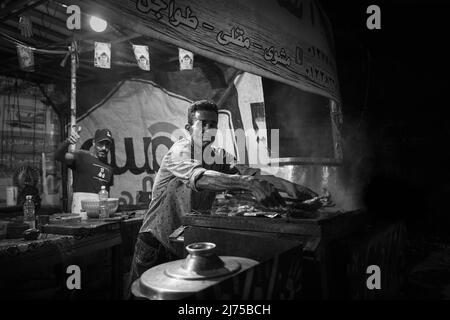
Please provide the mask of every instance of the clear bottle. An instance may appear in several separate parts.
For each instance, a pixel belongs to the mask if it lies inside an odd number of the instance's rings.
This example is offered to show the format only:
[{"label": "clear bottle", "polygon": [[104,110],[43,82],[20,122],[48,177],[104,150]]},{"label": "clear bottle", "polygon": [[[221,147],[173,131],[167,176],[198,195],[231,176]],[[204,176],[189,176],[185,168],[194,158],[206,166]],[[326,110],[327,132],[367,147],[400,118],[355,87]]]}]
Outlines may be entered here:
[{"label": "clear bottle", "polygon": [[102,186],[100,191],[99,194],[99,204],[100,210],[99,215],[99,219],[103,219],[108,217],[108,209],[107,205],[108,199],[109,196],[105,186]]},{"label": "clear bottle", "polygon": [[32,195],[27,195],[23,207],[24,219],[24,223],[25,223],[29,224],[30,228],[35,228],[35,206],[32,197]]}]

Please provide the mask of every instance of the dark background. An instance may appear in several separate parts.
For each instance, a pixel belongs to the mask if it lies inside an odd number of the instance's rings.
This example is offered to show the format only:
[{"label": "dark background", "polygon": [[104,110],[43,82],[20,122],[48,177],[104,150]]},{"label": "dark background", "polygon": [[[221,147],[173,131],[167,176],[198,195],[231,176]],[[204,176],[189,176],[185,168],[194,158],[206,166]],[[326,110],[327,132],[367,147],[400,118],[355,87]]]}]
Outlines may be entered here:
[{"label": "dark background", "polygon": [[[296,157],[305,158],[326,158],[331,160],[335,159],[335,153],[333,143],[332,129],[330,123],[330,104],[329,99],[316,94],[312,94],[284,84],[266,78],[262,78],[267,126],[269,129],[280,128],[279,135],[280,143],[278,152],[280,158]],[[268,135],[268,141],[271,141],[271,135],[269,130]]]},{"label": "dark background", "polygon": [[[449,85],[448,62],[450,56],[447,50],[450,3],[443,1],[322,1],[320,1],[330,20],[334,29],[336,56],[341,93],[343,98],[344,131],[346,168],[359,167],[361,177],[367,176],[364,199],[370,212],[381,217],[388,218],[402,216],[415,225],[416,231],[446,237],[450,223],[447,201],[450,191],[449,174],[449,158],[447,150],[449,146],[450,121],[447,115]],[[366,28],[367,6],[377,4],[381,10],[381,30],[370,30]]]}]

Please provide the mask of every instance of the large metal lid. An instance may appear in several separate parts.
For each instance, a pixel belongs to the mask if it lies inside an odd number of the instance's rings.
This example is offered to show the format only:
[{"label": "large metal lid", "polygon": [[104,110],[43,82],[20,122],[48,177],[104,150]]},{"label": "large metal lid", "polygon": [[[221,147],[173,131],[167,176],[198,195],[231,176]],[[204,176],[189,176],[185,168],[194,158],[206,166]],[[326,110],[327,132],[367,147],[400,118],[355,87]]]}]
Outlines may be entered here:
[{"label": "large metal lid", "polygon": [[140,278],[133,283],[132,288],[132,293],[137,297],[156,300],[163,299],[181,299],[226,279],[257,264],[255,260],[240,257],[226,256],[217,256],[215,252],[215,244],[204,242],[188,245],[186,248],[189,254],[186,258],[166,263],[153,267],[142,274]]}]

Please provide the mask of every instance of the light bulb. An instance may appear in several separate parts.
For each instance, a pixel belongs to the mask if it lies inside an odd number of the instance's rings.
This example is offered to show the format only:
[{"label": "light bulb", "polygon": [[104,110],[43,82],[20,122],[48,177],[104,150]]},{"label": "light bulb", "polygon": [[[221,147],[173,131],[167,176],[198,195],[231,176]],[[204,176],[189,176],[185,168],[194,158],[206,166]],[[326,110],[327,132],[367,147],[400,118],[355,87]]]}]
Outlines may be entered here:
[{"label": "light bulb", "polygon": [[104,20],[95,16],[91,16],[90,21],[90,25],[92,29],[96,32],[104,32],[107,26],[107,22]]}]

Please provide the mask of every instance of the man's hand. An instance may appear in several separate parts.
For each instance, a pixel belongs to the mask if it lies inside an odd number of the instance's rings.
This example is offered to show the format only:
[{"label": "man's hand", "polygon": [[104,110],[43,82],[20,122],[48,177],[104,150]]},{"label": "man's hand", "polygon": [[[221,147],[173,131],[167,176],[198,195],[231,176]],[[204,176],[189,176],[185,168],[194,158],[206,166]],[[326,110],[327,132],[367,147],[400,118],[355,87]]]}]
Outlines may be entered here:
[{"label": "man's hand", "polygon": [[238,175],[226,174],[211,170],[206,170],[198,179],[196,182],[196,188],[199,190],[218,191],[235,190],[247,190],[253,195],[258,202],[267,207],[274,207],[285,206],[285,202],[278,192],[274,185],[264,179],[259,179],[260,177],[245,175]]},{"label": "man's hand", "polygon": [[274,207],[285,206],[285,202],[279,194],[275,187],[270,183],[264,180],[259,180],[251,176],[245,178],[248,184],[248,190],[251,192],[258,202],[267,207]]},{"label": "man's hand", "polygon": [[282,183],[284,187],[285,192],[291,197],[300,200],[305,200],[317,197],[319,195],[307,187],[292,183],[288,181],[283,181]]},{"label": "man's hand", "polygon": [[79,133],[81,132],[81,126],[79,126],[77,130],[71,130],[71,134],[68,138],[67,141],[71,144],[75,144],[79,141],[80,137]]},{"label": "man's hand", "polygon": [[[74,160],[74,157],[73,152],[75,148],[75,144],[79,141],[80,137],[79,134],[81,130],[81,126],[76,129],[76,126],[73,126],[70,135],[66,140],[59,144],[58,148],[55,151],[53,155],[54,159],[59,161],[64,162],[68,165],[72,164]],[[67,143],[71,144],[71,146],[69,146],[69,151],[68,149],[67,151],[68,147]]]},{"label": "man's hand", "polygon": [[291,197],[302,201],[313,198],[318,196],[318,194],[312,190],[308,188],[301,185],[296,184],[284,179],[271,175],[259,175],[261,176],[256,176],[258,179],[267,181],[276,187],[280,191],[287,193]]}]

